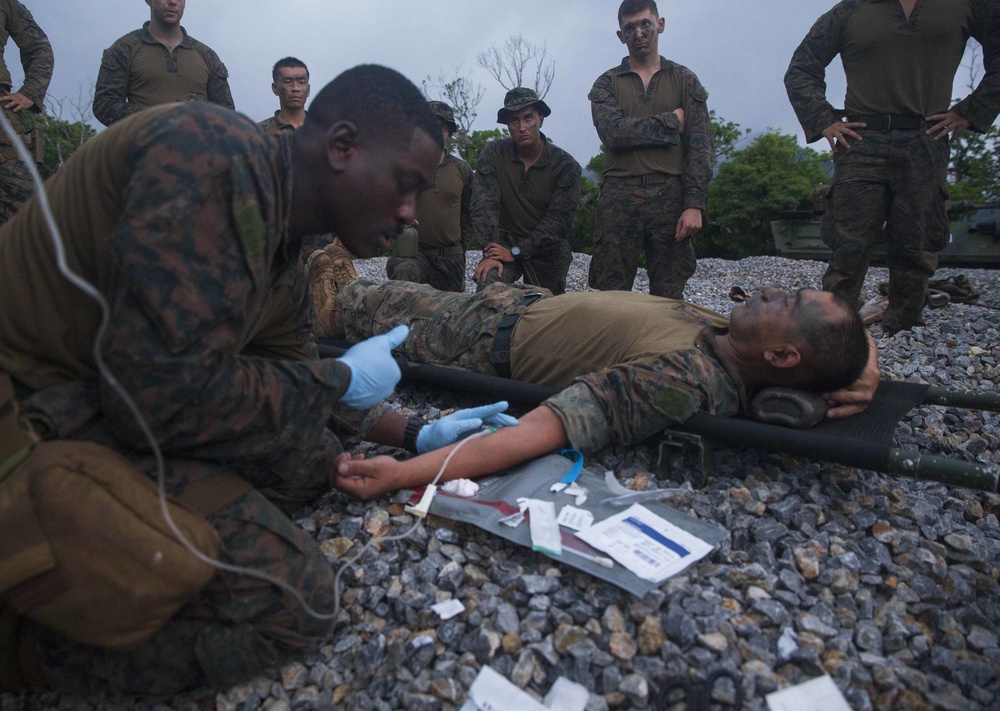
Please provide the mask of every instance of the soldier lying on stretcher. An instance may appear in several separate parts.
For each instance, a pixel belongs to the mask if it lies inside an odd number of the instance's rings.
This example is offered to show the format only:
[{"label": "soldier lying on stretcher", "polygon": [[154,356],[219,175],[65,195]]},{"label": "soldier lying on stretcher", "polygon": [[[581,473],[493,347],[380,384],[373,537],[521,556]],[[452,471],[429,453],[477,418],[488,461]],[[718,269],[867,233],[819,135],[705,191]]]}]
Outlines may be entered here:
[{"label": "soldier lying on stretcher", "polygon": [[[474,295],[447,293],[409,283],[356,281],[350,284],[325,284],[325,294],[336,293],[335,303],[316,301],[318,315],[333,332],[358,341],[407,322],[412,330],[400,350],[412,361],[455,367],[565,388],[520,419],[520,424],[466,444],[452,459],[442,480],[489,474],[569,445],[588,454],[612,443],[632,445],[698,412],[730,416],[744,408],[749,394],[768,386],[785,386],[827,394],[832,418],[858,412],[870,401],[878,382],[877,354],[855,310],[831,293],[804,289],[791,294],[769,286],[725,316],[689,303],[627,292],[579,292],[541,299],[533,292],[497,285]],[[347,454],[340,456],[335,482],[337,487],[363,499],[432,482],[451,447],[405,461],[382,456],[368,460]],[[314,297],[325,275],[311,274]]]}]

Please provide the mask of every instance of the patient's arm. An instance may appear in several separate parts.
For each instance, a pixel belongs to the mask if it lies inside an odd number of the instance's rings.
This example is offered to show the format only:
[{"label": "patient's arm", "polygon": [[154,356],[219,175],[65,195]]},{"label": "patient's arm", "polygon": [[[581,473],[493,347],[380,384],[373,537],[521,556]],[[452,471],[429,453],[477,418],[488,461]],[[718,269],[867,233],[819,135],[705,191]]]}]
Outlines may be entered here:
[{"label": "patient's arm", "polygon": [[869,359],[865,369],[860,377],[848,388],[823,395],[830,407],[827,413],[828,418],[833,419],[855,414],[864,410],[871,402],[879,382],[880,375],[877,348],[871,335],[867,334],[869,345]]},{"label": "patient's arm", "polygon": [[[458,478],[474,478],[497,472],[551,452],[567,445],[567,434],[561,421],[551,408],[541,405],[519,419],[519,425],[503,428],[491,434],[466,441],[452,459],[440,480],[442,482]],[[339,489],[362,499],[370,499],[401,488],[411,488],[432,483],[448,454],[459,445],[451,445],[402,462],[386,455],[370,459],[344,454],[338,458],[333,484]]]}]

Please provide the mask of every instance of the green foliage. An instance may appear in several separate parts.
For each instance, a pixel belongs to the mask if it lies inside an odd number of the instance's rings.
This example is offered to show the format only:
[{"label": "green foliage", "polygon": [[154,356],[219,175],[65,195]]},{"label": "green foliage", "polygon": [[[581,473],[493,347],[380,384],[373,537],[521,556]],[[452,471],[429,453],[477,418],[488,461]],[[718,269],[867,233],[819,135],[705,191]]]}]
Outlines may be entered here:
[{"label": "green foliage", "polygon": [[770,223],[782,212],[810,208],[811,194],[815,187],[829,179],[823,163],[827,156],[799,146],[795,137],[772,130],[758,136],[748,147],[733,152],[730,160],[722,164],[709,189],[708,211],[717,225],[703,231],[698,238],[698,255],[734,259],[757,254],[770,254],[774,252]]},{"label": "green foliage", "polygon": [[468,163],[475,170],[477,166],[477,161],[479,153],[488,141],[505,137],[509,134],[506,129],[497,128],[489,130],[478,130],[467,133],[460,132],[453,137],[453,144],[449,148],[457,151],[459,156]]},{"label": "green foliage", "polygon": [[714,110],[710,110],[710,117],[711,131],[715,152],[716,163],[723,159],[731,158],[750,131],[750,129],[742,129],[740,124],[728,121],[718,116]]},{"label": "green foliage", "polygon": [[977,204],[1000,201],[1000,129],[993,126],[984,135],[967,131],[952,142],[949,169],[949,188],[953,201],[967,200]]},{"label": "green foliage", "polygon": [[44,160],[39,166],[39,171],[43,178],[48,178],[57,171],[75,150],[88,140],[96,135],[95,129],[83,122],[70,122],[48,116],[31,113],[25,117],[25,123],[30,127],[41,126],[45,144],[44,153]]},{"label": "green foliage", "polygon": [[[581,181],[581,201],[569,240],[573,252],[592,254],[593,238],[595,222],[596,207],[600,191],[600,185],[584,176]],[[589,169],[596,158],[587,165]]]}]

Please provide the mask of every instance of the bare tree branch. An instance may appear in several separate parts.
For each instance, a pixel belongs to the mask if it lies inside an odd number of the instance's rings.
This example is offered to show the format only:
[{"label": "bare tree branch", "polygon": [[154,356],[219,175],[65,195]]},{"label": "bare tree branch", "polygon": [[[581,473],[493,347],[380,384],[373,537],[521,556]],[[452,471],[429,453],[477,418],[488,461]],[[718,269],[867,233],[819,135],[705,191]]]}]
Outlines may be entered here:
[{"label": "bare tree branch", "polygon": [[452,67],[453,76],[449,77],[442,72],[438,76],[436,80],[429,76],[422,81],[423,94],[429,99],[433,99],[432,93],[453,108],[460,133],[468,134],[478,115],[477,108],[483,97],[484,89],[479,83],[472,80],[470,76],[463,75],[463,67],[459,64]]},{"label": "bare tree branch", "polygon": [[533,88],[542,100],[549,91],[555,77],[555,62],[547,56],[547,44],[536,45],[524,39],[521,34],[511,36],[501,45],[492,45],[477,56],[477,64],[484,69],[507,90],[527,86],[524,80],[526,71],[531,71],[533,64],[534,78],[534,85],[528,88]]}]

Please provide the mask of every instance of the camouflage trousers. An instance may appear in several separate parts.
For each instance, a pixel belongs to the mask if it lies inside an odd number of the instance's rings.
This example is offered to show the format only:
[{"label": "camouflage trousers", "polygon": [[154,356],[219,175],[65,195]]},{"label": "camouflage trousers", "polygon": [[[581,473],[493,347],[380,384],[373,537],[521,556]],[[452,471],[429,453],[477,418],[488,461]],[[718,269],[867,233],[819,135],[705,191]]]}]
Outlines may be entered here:
[{"label": "camouflage trousers", "polygon": [[415,257],[391,257],[387,260],[386,267],[387,276],[390,280],[405,281],[429,285],[442,291],[465,292],[466,257],[464,253],[443,255],[429,254],[421,249]]},{"label": "camouflage trousers", "polygon": [[628,186],[623,179],[607,178],[602,186],[596,210],[594,244],[589,273],[589,285],[594,289],[632,291],[641,253],[645,252],[650,295],[682,299],[685,284],[697,268],[692,238],[686,238],[679,241],[675,239],[676,227],[684,208],[684,186],[680,176],[667,176],[666,182],[647,186]]},{"label": "camouflage trousers", "polygon": [[861,131],[864,140],[853,143],[850,149],[835,151],[835,175],[829,196],[830,204],[822,223],[822,240],[834,250],[823,278],[823,288],[843,296],[852,304],[858,301],[876,238],[883,234],[888,248],[887,263],[889,270],[889,304],[881,321],[887,331],[892,332],[923,324],[922,314],[928,281],[937,268],[937,252],[947,244],[949,232],[946,179],[949,150],[946,141],[935,141],[919,129],[887,132]]},{"label": "camouflage trousers", "polygon": [[500,358],[492,353],[495,335],[504,316],[527,311],[528,305],[523,303],[525,295],[533,291],[496,283],[488,285],[475,294],[442,292],[425,285],[408,282],[389,281],[376,284],[370,281],[359,280],[340,292],[337,298],[344,321],[346,338],[354,343],[384,333],[401,324],[410,325],[410,335],[399,349],[408,360],[435,365],[457,367],[485,374],[496,374],[494,364]]},{"label": "camouflage trousers", "polygon": [[[297,600],[268,581],[219,570],[206,586],[146,641],[121,650],[84,645],[29,620],[22,620],[17,633],[20,648],[25,649],[47,687],[64,693],[85,694],[164,695],[205,686],[222,689],[245,680],[266,669],[319,646],[329,635],[333,622],[311,617]],[[253,490],[218,509],[207,517],[219,535],[219,558],[223,563],[255,569],[287,583],[315,610],[326,614],[333,611],[333,570],[314,541],[259,491]],[[167,493],[174,495],[223,471],[221,466],[203,461],[168,458],[165,462]],[[100,421],[76,437],[112,447],[131,459],[142,470],[153,476],[155,465],[150,457],[118,445]],[[29,398],[25,414],[32,415]],[[239,472],[253,484],[246,472]],[[72,417],[71,406],[64,411]]]},{"label": "camouflage trousers", "polygon": [[18,210],[34,193],[35,188],[28,169],[21,160],[14,158],[0,163],[0,205],[0,225],[4,224],[12,218]]},{"label": "camouflage trousers", "polygon": [[[490,270],[482,280],[477,280],[477,292],[490,284],[500,282],[510,285],[523,278],[524,286],[538,286],[547,289],[554,295],[565,293],[569,268],[573,258],[572,251],[568,242],[564,241],[555,249],[543,254],[535,254],[529,258],[521,258],[509,263],[504,263],[502,275],[497,269]],[[505,235],[497,242],[510,249],[515,245],[513,240]]]}]

